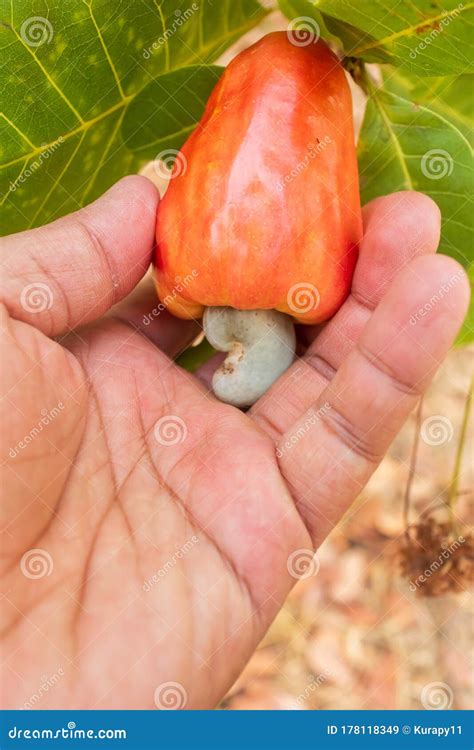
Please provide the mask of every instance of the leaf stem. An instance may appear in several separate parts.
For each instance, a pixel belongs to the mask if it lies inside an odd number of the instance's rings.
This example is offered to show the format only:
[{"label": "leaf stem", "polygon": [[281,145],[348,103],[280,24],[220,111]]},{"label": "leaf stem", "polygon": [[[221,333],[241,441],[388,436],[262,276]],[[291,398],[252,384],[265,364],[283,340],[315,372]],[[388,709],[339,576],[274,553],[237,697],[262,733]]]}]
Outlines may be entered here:
[{"label": "leaf stem", "polygon": [[376,92],[376,85],[367,69],[366,65],[361,61],[359,61],[358,72],[358,76],[359,80],[357,81],[361,87],[368,97],[372,97]]},{"label": "leaf stem", "polygon": [[411,491],[417,463],[420,433],[423,405],[423,396],[419,401],[415,416],[415,432],[410,460],[409,471],[404,497],[403,510],[403,519],[405,530],[405,534],[408,535],[409,523],[409,513],[410,507]]},{"label": "leaf stem", "polygon": [[459,484],[462,460],[466,440],[468,423],[473,400],[474,380],[474,375],[471,381],[470,386],[465,403],[460,436],[456,451],[455,462],[447,500],[447,505],[452,513],[453,513],[456,500],[459,494]]}]

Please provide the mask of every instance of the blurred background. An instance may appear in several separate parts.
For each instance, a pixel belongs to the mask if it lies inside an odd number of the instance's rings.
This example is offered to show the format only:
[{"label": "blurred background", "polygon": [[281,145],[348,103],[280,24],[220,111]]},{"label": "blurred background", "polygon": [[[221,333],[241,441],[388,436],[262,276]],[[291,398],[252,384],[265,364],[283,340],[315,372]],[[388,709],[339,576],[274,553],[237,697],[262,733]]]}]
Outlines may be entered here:
[{"label": "blurred background", "polygon": [[[474,482],[472,414],[466,426],[454,509],[448,513],[447,503],[452,485],[474,365],[474,347],[453,350],[432,385],[418,414],[413,414],[365,491],[317,553],[314,575],[299,581],[256,653],[223,702],[222,709],[364,709],[471,708],[473,704],[473,600],[468,590],[474,564],[473,541],[468,529],[473,507]],[[237,53],[270,31],[287,28],[288,21],[276,11],[217,61],[225,66]],[[365,104],[363,92],[350,81],[353,94],[356,136],[362,122]],[[409,520],[412,527],[407,539],[404,511],[409,480]],[[163,190],[151,164],[143,171]]]},{"label": "blurred background", "polygon": [[[427,584],[401,572],[404,544],[403,505],[414,439],[421,428],[413,414],[360,498],[318,551],[319,569],[314,576],[298,582],[270,631],[222,705],[229,709],[366,709],[473,708],[473,599],[468,589],[472,571],[472,542],[469,546],[466,525],[472,512],[473,486],[473,438],[471,417],[463,458],[455,516],[458,529],[453,536],[466,539],[457,549],[462,550],[460,578],[453,572],[453,554],[427,581],[441,591],[437,596],[425,596]],[[416,469],[411,486],[410,520],[413,524],[428,515],[442,521],[447,517],[445,502],[448,495],[467,394],[474,367],[474,349],[452,351],[424,399],[421,425],[426,424],[419,442]],[[428,550],[419,572],[433,568],[441,552]],[[431,427],[430,437],[424,432]]]}]

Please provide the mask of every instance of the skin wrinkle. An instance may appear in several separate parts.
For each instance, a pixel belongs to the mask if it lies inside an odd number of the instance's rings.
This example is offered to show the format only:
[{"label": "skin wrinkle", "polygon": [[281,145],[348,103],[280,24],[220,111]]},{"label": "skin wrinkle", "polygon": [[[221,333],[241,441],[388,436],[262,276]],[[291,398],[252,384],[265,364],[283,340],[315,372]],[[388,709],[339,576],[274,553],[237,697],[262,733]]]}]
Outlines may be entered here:
[{"label": "skin wrinkle", "polygon": [[[22,356],[30,361],[32,369],[36,369],[41,359],[40,352],[40,348],[43,343],[41,337],[34,332],[34,335],[30,335],[27,342],[35,347],[34,352],[28,351],[24,346],[23,342],[19,341],[19,337],[17,333],[17,326],[26,325],[23,321],[19,321],[11,316],[6,307],[7,306],[2,305],[6,311],[8,334],[13,341],[16,348],[21,352]],[[43,378],[45,383],[47,381]],[[49,354],[51,350],[47,352]]]},{"label": "skin wrinkle", "polygon": [[51,595],[60,590],[64,582],[65,581],[59,581],[58,583],[52,586],[35,599],[25,611],[20,611],[13,605],[17,611],[8,625],[6,625],[4,629],[0,630],[0,638],[8,638],[12,633],[15,627],[18,625],[24,624],[25,619],[29,617],[31,613],[38,609],[38,607],[51,597]]},{"label": "skin wrinkle", "polygon": [[[56,289],[60,292],[63,304],[65,305],[66,313],[66,322],[72,319],[71,316],[71,312],[68,299],[56,278],[55,275],[48,270],[43,263],[39,255],[31,259],[40,271],[44,278],[49,279],[47,280],[53,279]],[[53,321],[51,313],[47,311],[49,318],[49,324],[46,335],[53,330]]]},{"label": "skin wrinkle", "polygon": [[[205,537],[217,553],[225,563],[238,585],[243,588],[250,603],[254,614],[258,616],[259,610],[258,604],[254,600],[251,586],[243,576],[238,571],[234,563],[224,550],[221,548],[215,538],[204,528],[200,527],[185,499],[181,499],[175,492],[158,467],[148,447],[148,442],[145,433],[145,438],[147,445],[148,454],[151,459],[152,464],[162,486],[169,494],[174,503],[180,510],[184,518],[196,535]],[[182,457],[181,461],[186,460],[187,456],[186,454]],[[176,470],[179,464],[176,464],[173,469]]]},{"label": "skin wrinkle", "polygon": [[[59,517],[59,509],[66,494],[68,482],[71,474],[70,468],[69,470],[64,478],[61,490],[58,493],[56,504],[52,507],[46,504],[50,511],[50,518],[46,521],[45,526],[40,529],[35,537],[30,543],[30,548],[34,548],[38,546],[43,538],[47,536],[56,519]],[[22,554],[22,550],[20,550],[17,557],[12,559],[11,565],[5,569],[4,574],[11,574],[15,568],[19,565]],[[69,434],[72,434],[76,431],[83,416],[81,413],[77,421]],[[4,531],[7,531],[9,526],[16,519],[13,519]],[[35,456],[33,460],[38,462],[38,456]],[[68,442],[69,435],[63,441]],[[52,455],[50,450],[47,455]],[[51,444],[52,449],[55,447]],[[74,464],[71,462],[70,467]],[[39,497],[37,499],[44,500]]]},{"label": "skin wrinkle", "polygon": [[276,423],[272,419],[270,412],[266,412],[261,414],[256,413],[253,417],[254,420],[273,441],[276,444],[281,437],[283,433]]},{"label": "skin wrinkle", "polygon": [[303,362],[309,365],[310,368],[315,371],[318,376],[327,384],[333,379],[337,372],[337,371],[331,364],[328,359],[324,357],[321,353],[309,350],[303,358]]},{"label": "skin wrinkle", "polygon": [[[83,583],[87,578],[87,574],[102,527],[109,513],[114,508],[114,500],[119,498],[112,495],[112,499],[105,511],[92,537],[88,554],[85,561],[82,577]],[[59,504],[52,511],[51,517],[45,528],[41,531],[33,542],[32,547],[34,548],[40,545],[41,540],[46,536],[59,516]],[[87,381],[89,397],[94,400],[96,407],[96,411],[99,421],[102,426],[102,434],[106,442],[106,433],[97,399],[93,385],[90,381]],[[81,584],[79,588],[80,594],[76,609],[76,616],[72,616],[75,626],[75,632],[78,628],[78,618],[77,614],[78,610],[83,608],[82,604],[85,598],[86,593]],[[72,478],[72,472],[69,471],[62,491],[60,501],[68,496],[68,485]],[[82,438],[76,453],[76,457],[81,454],[86,434],[86,421],[84,424]],[[127,530],[131,534],[131,538],[134,540],[132,527],[123,509],[122,512]],[[110,452],[107,445],[108,456],[109,456],[107,467],[111,468],[112,464],[110,460]],[[110,473],[115,486],[115,479],[112,470]],[[18,564],[19,560],[13,562],[12,568]]]},{"label": "skin wrinkle", "polygon": [[382,454],[372,450],[368,447],[369,443],[355,425],[347,418],[342,413],[335,405],[334,402],[330,401],[331,408],[324,412],[321,417],[321,422],[328,431],[336,436],[345,447],[355,454],[374,466],[377,466],[383,458],[383,452]]},{"label": "skin wrinkle", "polygon": [[[15,463],[19,462],[23,459],[25,461],[37,462],[46,459],[57,452],[57,448],[52,443],[48,443],[49,447],[48,450],[40,454],[36,454],[33,456],[28,456],[28,453],[20,453],[14,457]],[[78,428],[80,419],[66,435],[61,438],[66,445],[75,433]],[[62,491],[65,492],[68,478],[66,476],[64,486]],[[56,508],[51,508],[51,512],[56,513],[58,505]],[[7,526],[4,531],[8,531],[9,526]],[[77,455],[72,458],[76,458]]]},{"label": "skin wrinkle", "polygon": [[121,298],[120,290],[118,280],[120,276],[113,264],[112,258],[108,252],[104,249],[103,242],[99,235],[90,225],[77,218],[76,223],[77,229],[83,234],[86,241],[86,247],[89,247],[92,251],[91,255],[95,255],[99,259],[102,269],[106,275],[106,285],[110,292],[111,296],[108,306],[116,304]]},{"label": "skin wrinkle", "polygon": [[286,474],[284,463],[281,459],[277,458],[277,459],[281,474],[287,485],[288,493],[293,503],[294,508],[298,514],[300,520],[310,542],[309,548],[316,552],[317,548],[314,542],[314,526],[311,525],[310,520],[306,514],[300,512],[300,507],[305,504],[300,501],[297,490],[292,485],[290,478]]},{"label": "skin wrinkle", "polygon": [[104,525],[109,515],[117,508],[123,520],[127,533],[127,539],[130,540],[135,553],[135,559],[137,570],[141,577],[139,552],[132,524],[121,501],[120,494],[135,469],[135,465],[121,482],[119,487],[113,468],[113,462],[106,435],[106,430],[98,399],[91,384],[92,397],[96,407],[96,411],[107,452],[109,458],[108,465],[113,486],[111,498],[93,535],[85,562],[80,585],[77,590],[79,594],[72,623],[77,644],[79,639],[80,618],[87,595],[87,584],[90,578],[89,573],[91,568],[96,546],[101,534]]},{"label": "skin wrinkle", "polygon": [[[195,534],[206,539],[219,557],[225,563],[228,570],[232,575],[239,587],[245,594],[250,604],[250,608],[253,616],[259,621],[260,608],[253,595],[251,586],[243,576],[237,570],[232,560],[219,545],[215,539],[203,528],[200,527],[191,512],[189,505],[176,494],[172,488],[166,481],[162,473],[160,473],[148,445],[148,437],[143,422],[143,418],[140,411],[140,420],[142,433],[142,437],[146,446],[146,452],[153,467],[157,474],[160,483],[162,487],[168,494],[182,515],[190,529]],[[185,460],[188,456],[184,455],[181,460]],[[178,464],[173,468],[176,470]],[[147,578],[143,574],[142,578]]]},{"label": "skin wrinkle", "polygon": [[367,297],[356,288],[353,287],[351,291],[350,297],[367,313],[372,313],[376,309],[378,302],[368,297]]},{"label": "skin wrinkle", "polygon": [[365,344],[358,341],[356,347],[358,352],[367,363],[385,377],[395,389],[404,395],[411,396],[417,398],[422,395],[422,391],[417,385],[413,385],[408,382],[404,382],[399,376],[395,374],[394,370],[381,359],[381,357],[373,353]]},{"label": "skin wrinkle", "polygon": [[304,498],[300,500],[296,492],[294,494],[295,502],[295,506],[302,518],[307,532],[309,536],[313,541],[313,547],[316,552],[323,540],[318,538],[317,530],[320,526],[322,520],[328,520],[318,511],[318,507],[312,501],[308,501]]},{"label": "skin wrinkle", "polygon": [[[85,561],[81,582],[78,588],[79,596],[72,619],[73,627],[76,639],[80,626],[80,619],[87,593],[88,573],[90,569],[95,549],[102,529],[109,515],[117,504],[122,515],[129,535],[135,549],[135,560],[139,569],[139,554],[132,525],[120,500],[120,494],[137,467],[133,466],[119,485],[113,471],[111,473],[114,489],[111,501],[104,512],[91,541],[89,551]],[[182,513],[187,522],[196,534],[204,535],[214,548],[216,552],[225,562],[237,583],[244,588],[255,615],[259,614],[258,604],[254,600],[250,585],[238,572],[232,561],[209,534],[197,524],[191,513],[189,508],[172,489],[159,472],[148,446],[148,442],[141,412],[138,413],[142,439],[144,443],[144,452],[137,462],[137,466],[144,455],[148,455],[154,469],[158,476],[161,486],[166,490]],[[109,456],[110,456],[110,449],[107,443],[106,430],[94,388],[90,382],[90,395],[93,399],[96,407],[96,413],[102,428],[102,432]],[[172,396],[168,405],[165,406],[164,413],[172,402]],[[135,377],[135,387],[138,400],[138,389]],[[141,579],[147,577],[140,572]],[[110,465],[114,465],[111,460]]]}]

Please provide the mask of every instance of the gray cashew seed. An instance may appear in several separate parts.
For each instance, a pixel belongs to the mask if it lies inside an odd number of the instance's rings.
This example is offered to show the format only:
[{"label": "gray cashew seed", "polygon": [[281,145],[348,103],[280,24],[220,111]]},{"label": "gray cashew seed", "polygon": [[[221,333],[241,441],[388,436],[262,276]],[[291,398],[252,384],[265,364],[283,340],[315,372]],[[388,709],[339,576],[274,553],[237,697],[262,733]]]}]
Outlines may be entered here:
[{"label": "gray cashew seed", "polygon": [[210,344],[219,351],[229,352],[222,365],[215,371],[212,382],[214,393],[221,401],[240,407],[246,407],[255,403],[293,362],[295,354],[296,339],[292,320],[285,314],[272,310],[249,310],[243,311],[227,307],[208,307],[204,314],[203,325],[206,336]]}]

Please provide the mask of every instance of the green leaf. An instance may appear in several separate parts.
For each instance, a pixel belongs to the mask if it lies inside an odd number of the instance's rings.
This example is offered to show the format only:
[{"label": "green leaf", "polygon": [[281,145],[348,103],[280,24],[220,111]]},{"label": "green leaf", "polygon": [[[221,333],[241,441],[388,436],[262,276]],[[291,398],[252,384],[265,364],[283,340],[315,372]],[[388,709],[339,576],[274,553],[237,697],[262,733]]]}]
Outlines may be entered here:
[{"label": "green leaf", "polygon": [[474,341],[474,264],[471,263],[467,271],[471,289],[471,304],[466,318],[456,341],[456,346],[462,346],[470,344]]},{"label": "green leaf", "polygon": [[[123,140],[121,126],[128,108],[143,89],[155,78],[190,65],[205,65],[213,61],[231,44],[261,20],[266,13],[256,0],[203,0],[193,3],[188,0],[41,0],[3,0],[0,12],[0,95],[2,102],[0,117],[0,205],[3,233],[17,231],[44,223],[90,202],[123,175],[138,170],[144,156],[129,150]],[[174,98],[186,110],[186,91],[184,87]],[[190,114],[183,114],[183,123],[189,127]]]},{"label": "green leaf", "polygon": [[[279,7],[290,21],[300,21],[304,24],[305,21],[313,21],[316,23],[312,27],[315,32],[320,36],[327,38],[332,36],[325,24],[324,19],[321,13],[315,9],[312,0],[278,0]],[[312,26],[310,22],[308,29]]]},{"label": "green leaf", "polygon": [[364,37],[342,35],[347,55],[362,58],[367,61],[390,62],[395,65],[404,67],[419,75],[453,75],[459,73],[474,72],[474,53],[473,49],[474,33],[474,1],[461,3],[456,0],[376,0],[311,0],[311,5],[325,17],[327,26],[331,29],[327,16],[349,25],[364,33]]},{"label": "green leaf", "polygon": [[362,196],[364,201],[402,189],[414,189],[425,193],[433,198],[441,209],[443,220],[441,251],[454,257],[466,266],[473,260],[473,249],[472,236],[473,222],[472,187],[473,183],[472,152],[469,144],[460,131],[443,117],[427,107],[418,105],[389,92],[380,89],[373,92],[369,100],[359,142],[359,162]]},{"label": "green leaf", "polygon": [[[320,37],[334,41],[339,39],[345,49],[351,49],[363,40],[367,40],[367,35],[348,24],[331,17],[323,15],[315,6],[315,0],[278,0],[280,8],[285,15],[295,24],[295,28],[304,27],[317,33]],[[375,55],[374,60],[380,61],[380,55]],[[381,61],[385,61],[384,57]]]},{"label": "green leaf", "polygon": [[179,149],[190,135],[203,113],[208,99],[224,69],[218,66],[189,66],[158,77],[144,88],[129,105],[125,114],[122,125],[122,134],[128,148],[140,154],[143,158],[154,159],[167,149]]},{"label": "green leaf", "polygon": [[178,357],[176,361],[178,365],[192,373],[196,371],[200,366],[204,364],[216,354],[216,351],[205,338],[198,346],[194,346],[189,348]]},{"label": "green leaf", "polygon": [[426,106],[447,120],[459,130],[473,147],[474,143],[473,118],[474,112],[474,75],[463,75],[452,77],[421,78],[404,73],[397,69],[392,69],[384,74],[384,85],[386,89],[417,104]]}]

